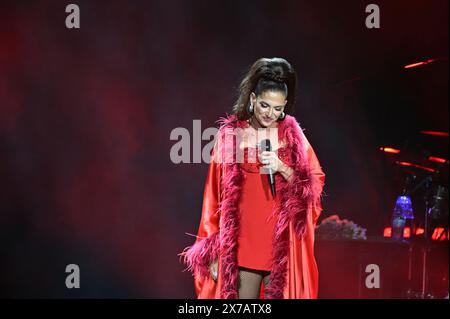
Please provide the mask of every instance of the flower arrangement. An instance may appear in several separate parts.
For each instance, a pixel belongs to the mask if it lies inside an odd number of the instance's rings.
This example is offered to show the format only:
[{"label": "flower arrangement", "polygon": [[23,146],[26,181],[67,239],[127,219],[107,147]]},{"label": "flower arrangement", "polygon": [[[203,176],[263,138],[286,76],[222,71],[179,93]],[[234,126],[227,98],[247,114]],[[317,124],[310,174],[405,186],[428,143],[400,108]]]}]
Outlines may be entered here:
[{"label": "flower arrangement", "polygon": [[316,237],[320,239],[339,239],[362,240],[367,240],[366,234],[367,230],[353,222],[346,219],[340,219],[338,215],[333,215],[324,219],[316,228]]}]

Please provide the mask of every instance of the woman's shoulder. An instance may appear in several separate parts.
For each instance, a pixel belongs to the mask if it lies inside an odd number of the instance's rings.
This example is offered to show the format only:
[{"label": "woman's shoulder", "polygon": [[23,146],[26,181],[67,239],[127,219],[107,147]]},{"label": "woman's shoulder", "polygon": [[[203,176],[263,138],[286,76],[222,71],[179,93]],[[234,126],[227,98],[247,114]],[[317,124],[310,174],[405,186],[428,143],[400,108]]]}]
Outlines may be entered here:
[{"label": "woman's shoulder", "polygon": [[220,119],[215,122],[218,124],[218,130],[217,134],[218,136],[223,138],[226,136],[234,135],[236,134],[240,134],[241,130],[245,130],[249,125],[247,121],[245,120],[240,120],[233,114],[232,114],[225,117],[218,118]]},{"label": "woman's shoulder", "polygon": [[218,117],[220,118],[215,122],[218,124],[219,128],[220,129],[227,126],[233,125],[237,120],[237,118],[235,114],[229,114],[227,112],[225,116]]},{"label": "woman's shoulder", "polygon": [[293,115],[289,115],[287,114],[284,120],[281,122],[283,127],[294,128],[299,128],[301,127],[299,122],[297,120]]},{"label": "woman's shoulder", "polygon": [[248,124],[246,120],[241,120],[234,114],[227,114],[224,116],[219,118],[216,122],[219,126],[219,130],[222,130],[226,128],[243,128],[249,125],[246,124]]}]

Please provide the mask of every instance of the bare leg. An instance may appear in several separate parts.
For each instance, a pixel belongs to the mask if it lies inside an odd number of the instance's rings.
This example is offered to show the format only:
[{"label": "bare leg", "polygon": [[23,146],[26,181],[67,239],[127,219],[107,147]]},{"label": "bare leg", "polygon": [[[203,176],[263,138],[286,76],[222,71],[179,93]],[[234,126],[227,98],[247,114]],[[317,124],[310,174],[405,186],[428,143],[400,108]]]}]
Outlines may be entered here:
[{"label": "bare leg", "polygon": [[264,293],[266,299],[268,295],[268,288],[270,283],[269,278],[270,280],[270,272],[269,272],[265,273],[265,274],[263,278],[264,286]]},{"label": "bare leg", "polygon": [[239,299],[258,299],[260,294],[261,285],[262,279],[262,275],[260,271],[239,267],[239,286],[238,291]]}]

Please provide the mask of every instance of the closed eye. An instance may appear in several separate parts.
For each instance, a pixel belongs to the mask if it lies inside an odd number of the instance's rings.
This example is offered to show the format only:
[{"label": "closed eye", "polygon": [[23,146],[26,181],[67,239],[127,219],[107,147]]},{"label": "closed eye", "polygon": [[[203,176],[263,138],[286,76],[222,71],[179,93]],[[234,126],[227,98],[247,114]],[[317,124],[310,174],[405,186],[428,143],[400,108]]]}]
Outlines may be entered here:
[{"label": "closed eye", "polygon": [[[261,102],[260,104],[262,108],[267,108],[270,106],[264,102]],[[276,107],[275,110],[277,111],[281,111],[282,109],[282,107]]]}]

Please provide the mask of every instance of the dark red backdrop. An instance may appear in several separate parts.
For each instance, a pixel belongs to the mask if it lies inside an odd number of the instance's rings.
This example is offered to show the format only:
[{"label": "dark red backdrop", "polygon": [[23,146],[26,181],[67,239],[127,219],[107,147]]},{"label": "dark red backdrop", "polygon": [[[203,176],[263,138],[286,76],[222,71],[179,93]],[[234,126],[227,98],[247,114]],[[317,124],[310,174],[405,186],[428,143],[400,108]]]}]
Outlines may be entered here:
[{"label": "dark red backdrop", "polygon": [[[231,110],[239,81],[248,66],[259,57],[283,56],[293,64],[300,76],[296,114],[320,159],[327,176],[324,216],[338,214],[368,228],[369,234],[378,235],[389,220],[393,197],[400,191],[377,148],[381,145],[400,145],[423,129],[448,130],[448,0],[376,1],[381,10],[381,29],[369,30],[365,26],[365,1],[231,1],[214,3],[203,1],[75,1],[81,8],[81,30],[68,30],[64,26],[66,1],[3,1],[0,5],[0,231],[1,297],[111,297],[181,298],[193,296],[192,279],[178,261],[177,253],[193,241],[185,232],[196,232],[200,216],[203,185],[208,164],[173,164],[170,160],[170,131],[176,127],[185,127],[192,132],[192,119],[201,119],[203,128],[214,125],[214,121]],[[65,265],[77,263],[81,269],[81,289],[68,291],[64,285]],[[404,71],[402,65],[428,58],[440,58],[436,62],[420,69]],[[432,149],[438,155],[448,150],[448,139]]]}]

